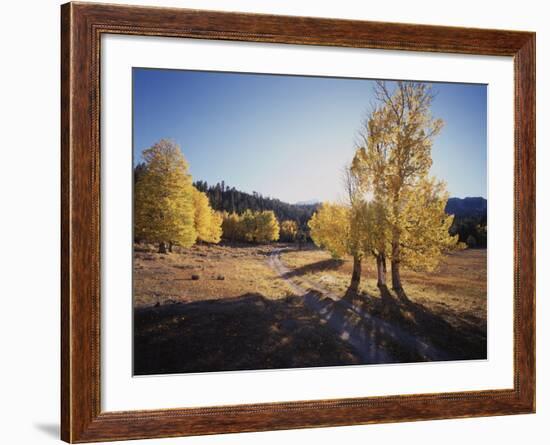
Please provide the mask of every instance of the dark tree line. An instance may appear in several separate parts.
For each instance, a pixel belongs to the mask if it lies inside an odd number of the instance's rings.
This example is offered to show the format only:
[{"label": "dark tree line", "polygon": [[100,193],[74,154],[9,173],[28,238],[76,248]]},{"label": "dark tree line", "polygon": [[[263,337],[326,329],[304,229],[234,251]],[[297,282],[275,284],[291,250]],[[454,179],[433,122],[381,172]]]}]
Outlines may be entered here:
[{"label": "dark tree line", "polygon": [[219,211],[224,211],[231,213],[243,214],[246,210],[259,211],[272,210],[279,221],[291,220],[296,222],[300,228],[305,229],[310,218],[317,208],[318,204],[290,204],[274,198],[266,197],[256,192],[248,193],[237,190],[236,188],[227,186],[224,181],[211,186],[205,181],[199,181],[194,182],[195,187],[208,195],[212,208]]},{"label": "dark tree line", "polygon": [[458,216],[457,214],[449,231],[452,235],[459,234],[459,241],[466,243],[469,247],[473,248],[477,247],[482,248],[487,248],[487,219],[486,215]]},{"label": "dark tree line", "polygon": [[451,234],[459,234],[459,242],[464,242],[470,247],[487,248],[487,200],[481,197],[467,197],[465,198],[450,198],[447,203],[446,208],[446,213],[455,215],[454,221],[450,230]]}]

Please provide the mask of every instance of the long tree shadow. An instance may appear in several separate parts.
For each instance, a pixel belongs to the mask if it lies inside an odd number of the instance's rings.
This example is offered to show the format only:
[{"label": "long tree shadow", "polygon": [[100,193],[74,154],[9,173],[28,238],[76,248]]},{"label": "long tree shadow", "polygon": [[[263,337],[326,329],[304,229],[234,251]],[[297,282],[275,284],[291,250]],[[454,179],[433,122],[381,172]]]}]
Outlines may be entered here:
[{"label": "long tree shadow", "polygon": [[335,333],[352,345],[361,359],[361,364],[381,364],[425,361],[428,359],[423,348],[414,345],[415,339],[404,344],[404,338],[410,336],[391,324],[377,317],[363,311],[351,302],[345,299],[335,300],[329,297],[325,297],[319,292],[312,290],[304,296],[306,305],[319,313]]},{"label": "long tree shadow", "polygon": [[361,358],[349,343],[335,334],[320,316],[306,307],[301,297],[290,297],[279,300],[270,300],[258,294],[246,294],[239,297],[178,304],[169,304],[157,307],[135,308],[134,313],[134,375],[145,375],[196,372],[330,366],[362,363]]},{"label": "long tree shadow", "polygon": [[380,298],[376,298],[364,293],[359,295],[348,292],[344,300],[357,305],[363,311],[397,326],[423,344],[431,345],[437,360],[462,360],[487,359],[487,339],[486,322],[478,319],[477,324],[468,323],[452,324],[447,320],[452,318],[456,320],[456,316],[449,308],[449,313],[437,314],[425,306],[402,296],[395,295],[385,286],[380,288]]},{"label": "long tree shadow", "polygon": [[382,299],[365,294],[348,296],[337,301],[311,290],[302,297],[296,296],[278,300],[270,300],[258,294],[246,294],[239,297],[195,302],[166,304],[161,306],[136,308],[134,312],[134,375],[142,375],[262,369],[272,369],[378,363],[393,363],[477,359],[486,359],[486,329],[457,328],[421,304],[398,299],[388,289],[381,289]]},{"label": "long tree shadow", "polygon": [[288,272],[283,274],[283,278],[291,278],[304,275],[309,273],[313,273],[332,270],[339,268],[345,261],[338,259],[328,259],[319,261],[296,268]]}]

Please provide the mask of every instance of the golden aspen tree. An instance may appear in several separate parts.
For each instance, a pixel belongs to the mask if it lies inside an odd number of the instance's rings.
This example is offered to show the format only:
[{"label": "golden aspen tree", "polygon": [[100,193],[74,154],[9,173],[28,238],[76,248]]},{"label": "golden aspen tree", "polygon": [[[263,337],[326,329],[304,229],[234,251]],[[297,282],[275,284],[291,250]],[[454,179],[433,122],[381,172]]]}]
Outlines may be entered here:
[{"label": "golden aspen tree", "polygon": [[221,239],[221,218],[210,206],[208,196],[202,192],[193,187],[193,198],[195,214],[194,217],[194,224],[198,239],[205,242],[212,243],[218,243]]},{"label": "golden aspen tree", "polygon": [[347,198],[347,204],[349,207],[348,218],[349,216],[349,234],[347,250],[353,259],[353,266],[351,280],[348,292],[356,294],[358,292],[361,280],[362,266],[363,259],[370,240],[368,232],[368,205],[360,191],[358,178],[354,173],[350,167],[346,167],[343,172],[343,183]]},{"label": "golden aspen tree", "polygon": [[371,204],[365,200],[356,197],[350,204],[343,204],[323,203],[310,219],[308,223],[311,238],[316,245],[329,251],[334,259],[340,259],[348,255],[352,257],[353,263],[352,275],[348,292],[354,295],[358,292],[361,280],[362,262],[365,256],[372,252],[372,240],[371,236],[372,214]]},{"label": "golden aspen tree", "polygon": [[256,214],[251,210],[247,209],[243,213],[240,218],[239,225],[239,231],[244,241],[249,242],[257,242],[256,235],[257,235],[256,226]]},{"label": "golden aspen tree", "polygon": [[223,218],[221,213],[216,211],[212,211],[211,219],[210,232],[209,237],[212,243],[220,243],[222,236],[222,226]]},{"label": "golden aspen tree", "polygon": [[316,245],[329,251],[334,259],[338,259],[342,258],[349,253],[350,235],[350,211],[349,207],[339,204],[324,202],[312,216],[308,223],[311,238]]},{"label": "golden aspen tree", "polygon": [[144,167],[135,184],[134,213],[135,237],[159,244],[159,253],[165,253],[167,243],[175,243],[184,247],[188,247],[194,244],[197,236],[194,224],[194,212],[192,179],[188,171],[188,165],[178,145],[171,141],[162,139],[151,147],[143,151]]},{"label": "golden aspen tree", "polygon": [[[434,96],[428,83],[398,82],[391,91],[386,82],[381,81],[376,84],[374,92],[378,104],[369,117],[360,133],[362,145],[356,152],[352,168],[359,178],[363,192],[372,194],[381,221],[385,221],[388,230],[378,230],[378,248],[391,259],[392,287],[400,297],[406,297],[401,280],[400,268],[402,263],[414,267],[433,267],[438,262],[443,251],[456,245],[456,239],[447,233],[452,219],[445,214],[445,186],[441,183],[436,184],[428,175],[432,162],[431,152],[434,139],[443,126],[443,120],[431,117],[431,106]],[[427,235],[420,238],[420,231],[424,231]],[[412,238],[417,240],[412,247]],[[424,246],[419,248],[420,239]]]},{"label": "golden aspen tree", "polygon": [[294,242],[297,236],[298,232],[298,226],[296,221],[290,220],[284,220],[280,225],[280,239],[284,241]]},{"label": "golden aspen tree", "polygon": [[351,170],[357,179],[359,193],[366,199],[369,199],[368,209],[364,214],[366,219],[364,229],[368,234],[368,243],[364,250],[374,256],[377,268],[377,285],[383,295],[387,295],[387,268],[386,259],[391,248],[391,233],[387,220],[387,190],[385,186],[384,163],[380,161],[380,155],[383,151],[383,144],[377,143],[374,149],[370,145],[370,150],[358,149],[352,163]]},{"label": "golden aspen tree", "polygon": [[248,209],[241,215],[226,212],[221,215],[222,219],[222,227],[223,237],[229,240],[250,242],[251,243],[266,243],[278,240],[280,229],[279,224],[273,211],[253,211]]},{"label": "golden aspen tree", "polygon": [[433,178],[422,178],[414,189],[406,192],[410,194],[402,211],[403,227],[402,235],[400,240],[401,256],[402,263],[410,269],[433,271],[439,264],[444,253],[456,249],[463,248],[458,243],[458,234],[453,236],[448,233],[453,222],[454,216],[445,214],[445,208],[448,198],[448,194],[444,183]]},{"label": "golden aspen tree", "polygon": [[271,210],[267,211],[255,212],[254,217],[255,222],[254,235],[254,242],[265,243],[279,240],[280,227],[274,212]]},{"label": "golden aspen tree", "polygon": [[222,237],[227,240],[238,241],[242,240],[241,225],[241,217],[237,213],[233,213],[223,212],[221,216],[222,216]]},{"label": "golden aspen tree", "polygon": [[376,261],[377,271],[377,285],[383,295],[387,295],[388,290],[387,285],[387,274],[386,253],[388,250],[388,242],[390,238],[389,234],[384,205],[380,200],[373,200],[370,204],[370,208],[368,226],[371,239],[370,250]]}]

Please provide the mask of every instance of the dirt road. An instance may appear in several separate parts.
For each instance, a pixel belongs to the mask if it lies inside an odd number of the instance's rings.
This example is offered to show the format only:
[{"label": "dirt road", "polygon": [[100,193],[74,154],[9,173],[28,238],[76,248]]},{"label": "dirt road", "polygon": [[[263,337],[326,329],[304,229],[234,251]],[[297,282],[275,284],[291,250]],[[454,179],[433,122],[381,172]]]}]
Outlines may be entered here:
[{"label": "dirt road", "polygon": [[360,306],[328,291],[318,284],[302,278],[302,283],[306,283],[308,287],[295,282],[292,277],[292,271],[285,266],[280,258],[285,249],[273,249],[267,260],[269,266],[278,273],[280,277],[286,281],[296,295],[303,297],[307,307],[316,312],[324,319],[330,328],[338,334],[341,338],[349,343],[365,363],[391,363],[407,361],[426,361],[449,360],[448,355],[425,340],[417,338],[401,328],[364,311]]}]

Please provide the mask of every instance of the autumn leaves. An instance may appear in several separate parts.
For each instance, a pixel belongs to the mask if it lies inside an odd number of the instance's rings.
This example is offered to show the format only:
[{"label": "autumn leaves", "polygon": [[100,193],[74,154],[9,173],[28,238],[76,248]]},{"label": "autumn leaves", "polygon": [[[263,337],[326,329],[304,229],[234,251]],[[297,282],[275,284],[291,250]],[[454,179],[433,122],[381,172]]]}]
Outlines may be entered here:
[{"label": "autumn leaves", "polygon": [[266,243],[279,240],[280,229],[279,224],[273,211],[253,211],[248,209],[241,215],[234,213],[223,212],[223,237],[228,240],[255,243]]},{"label": "autumn leaves", "polygon": [[270,210],[258,211],[247,210],[241,214],[215,211],[211,206],[207,195],[193,186],[191,175],[188,172],[188,165],[178,145],[170,141],[163,139],[142,153],[144,163],[137,171],[135,180],[134,237],[138,240],[145,240],[159,245],[159,252],[163,253],[174,244],[183,247],[190,247],[197,241],[212,243],[219,243],[222,237],[227,240],[254,243],[265,243],[278,240],[281,235],[284,240],[293,241],[298,231],[297,224],[293,221],[283,221],[280,227],[274,212]]},{"label": "autumn leaves", "polygon": [[193,186],[191,177],[188,173],[188,166],[179,147],[175,143],[163,139],[148,149],[143,151],[144,167],[139,173],[135,182],[134,215],[134,237],[139,240],[145,240],[159,244],[159,252],[164,253],[169,245],[176,244],[183,247],[188,247],[192,245],[198,240],[215,243],[220,241],[222,233],[221,229],[222,217],[210,207],[208,197]]},{"label": "autumn leaves", "polygon": [[356,293],[360,285],[362,261],[369,257],[374,257],[377,267],[378,286],[384,294],[387,290],[386,275],[386,259],[391,262],[392,289],[402,298],[406,297],[401,281],[401,265],[416,269],[433,270],[439,263],[444,253],[460,247],[457,243],[459,237],[448,235],[454,217],[445,214],[445,207],[448,197],[445,184],[430,176],[429,171],[432,164],[431,151],[434,139],[444,125],[441,120],[432,118],[430,108],[434,97],[428,83],[398,82],[391,90],[386,82],[378,81],[374,89],[375,103],[359,134],[360,140],[350,167],[346,169],[344,181],[347,200],[342,204],[324,203],[309,223],[312,239],[318,245],[327,249],[335,256],[351,255],[355,261],[349,290]]},{"label": "autumn leaves", "polygon": [[[387,262],[391,263],[391,286],[399,297],[406,297],[401,281],[401,268],[433,270],[446,252],[459,247],[457,236],[448,235],[454,217],[444,213],[448,197],[445,184],[430,176],[431,154],[434,139],[444,126],[442,120],[432,118],[430,109],[434,97],[429,84],[404,81],[389,84],[382,81],[376,83],[374,90],[375,102],[359,133],[359,141],[353,158],[344,175],[346,198],[345,203],[323,203],[308,223],[311,239],[319,246],[328,250],[336,257],[352,256],[354,265],[349,291],[357,292],[360,284],[362,262],[371,257],[377,264],[377,284],[384,293],[387,289]],[[158,243],[161,252],[173,243],[188,248],[198,240],[216,244],[222,239],[252,243],[265,243],[279,240],[292,242],[303,235],[304,228],[291,220],[279,222],[272,210],[246,210],[241,213],[218,213],[212,209],[207,196],[194,187],[186,162],[178,146],[168,140],[162,140],[143,152],[144,165],[135,180],[135,239]]]}]

